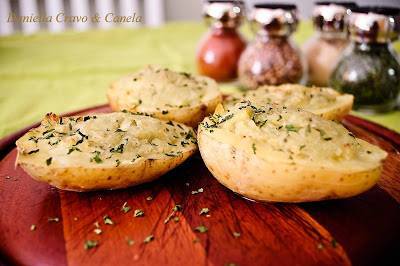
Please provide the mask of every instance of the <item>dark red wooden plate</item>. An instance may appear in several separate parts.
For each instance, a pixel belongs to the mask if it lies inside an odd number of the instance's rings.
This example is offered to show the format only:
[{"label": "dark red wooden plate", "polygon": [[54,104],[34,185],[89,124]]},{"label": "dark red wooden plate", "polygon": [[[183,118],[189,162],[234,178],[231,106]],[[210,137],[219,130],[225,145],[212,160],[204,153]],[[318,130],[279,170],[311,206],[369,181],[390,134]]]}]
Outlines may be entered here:
[{"label": "dark red wooden plate", "polygon": [[[207,170],[198,154],[179,167],[157,181],[124,190],[81,193],[61,191],[33,180],[15,164],[16,152],[14,142],[31,127],[18,132],[0,141],[1,160],[0,165],[0,264],[37,265],[223,265],[231,263],[238,265],[351,265],[368,265],[399,264],[400,214],[400,136],[395,132],[353,116],[347,116],[343,122],[346,127],[359,137],[379,146],[389,152],[379,185],[364,194],[348,199],[302,204],[265,204],[248,201],[231,192],[218,183]],[[183,210],[175,215],[180,219],[164,223],[175,204],[182,204]],[[73,114],[109,112],[108,106],[104,105],[80,111]],[[96,248],[84,250],[85,240],[95,240],[100,243]],[[144,217],[133,218],[134,209],[142,209],[145,213]],[[133,209],[126,214],[120,210],[124,202],[128,203]],[[104,225],[103,215],[110,215],[114,225]],[[93,232],[96,220],[100,225],[103,234],[98,235]],[[201,225],[207,226],[209,232],[199,233],[194,229]],[[198,214],[202,208],[210,208],[209,217]],[[154,240],[146,244],[142,241],[149,235],[154,235]],[[204,193],[191,194],[203,187]],[[59,222],[47,221],[55,217],[60,218]],[[36,230],[30,231],[31,224],[36,224]],[[129,245],[127,240],[134,240],[135,244]],[[241,233],[236,238],[234,232]],[[150,195],[153,199],[147,200]]]}]

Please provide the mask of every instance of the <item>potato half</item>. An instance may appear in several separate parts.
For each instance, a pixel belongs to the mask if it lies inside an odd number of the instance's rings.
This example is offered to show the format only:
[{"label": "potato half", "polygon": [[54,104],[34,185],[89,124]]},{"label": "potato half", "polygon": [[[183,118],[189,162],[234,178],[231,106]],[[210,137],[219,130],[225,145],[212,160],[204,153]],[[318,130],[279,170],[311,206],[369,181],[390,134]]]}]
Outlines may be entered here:
[{"label": "potato half", "polygon": [[155,179],[182,163],[197,150],[195,135],[193,129],[182,124],[160,120],[146,116],[132,114],[128,112],[113,113],[79,117],[59,117],[53,114],[49,114],[45,117],[40,126],[29,131],[16,142],[18,152],[17,163],[36,180],[46,182],[61,189],[79,191],[122,188],[150,181]]},{"label": "potato half", "polygon": [[218,181],[233,191],[251,199],[263,201],[286,202],[302,202],[338,198],[344,198],[356,195],[371,188],[377,181],[381,172],[382,162],[388,154],[379,148],[355,137],[341,125],[305,111],[275,105],[255,106],[249,102],[243,102],[236,105],[227,111],[217,107],[217,112],[203,121],[199,126],[198,133],[198,142],[201,155],[208,168]]},{"label": "potato half", "polygon": [[209,114],[213,112],[215,108],[222,100],[222,96],[215,81],[206,77],[193,75],[185,72],[178,73],[165,68],[161,68],[153,66],[149,66],[134,74],[123,77],[113,83],[107,92],[107,95],[111,108],[116,111],[127,110],[134,112],[142,112],[164,120],[171,120],[195,127]]},{"label": "potato half", "polygon": [[258,88],[258,89],[235,94],[228,96],[224,101],[224,106],[228,108],[241,101],[246,100],[250,101],[254,104],[259,105],[270,104],[275,103],[290,107],[303,109],[318,115],[326,119],[333,120],[339,120],[351,111],[354,97],[349,94],[342,94],[330,88],[310,87],[294,84],[285,84],[278,86],[263,86]]}]

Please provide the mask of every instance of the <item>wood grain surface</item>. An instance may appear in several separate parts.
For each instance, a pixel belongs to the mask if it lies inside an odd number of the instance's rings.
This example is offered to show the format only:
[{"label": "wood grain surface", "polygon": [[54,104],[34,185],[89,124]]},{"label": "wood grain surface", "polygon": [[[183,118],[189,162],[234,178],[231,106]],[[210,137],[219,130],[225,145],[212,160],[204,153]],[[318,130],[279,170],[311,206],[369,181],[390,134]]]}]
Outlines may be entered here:
[{"label": "wood grain surface", "polygon": [[[20,168],[15,166],[16,152],[14,142],[26,129],[0,141],[0,147],[3,157],[0,163],[0,265],[201,265],[399,265],[400,213],[400,157],[399,150],[400,136],[393,132],[356,117],[348,116],[342,123],[358,136],[385,149],[389,153],[379,185],[359,196],[347,199],[301,204],[270,204],[253,202],[236,195],[218,183],[207,170],[198,154],[171,172],[154,182],[123,190],[82,193],[61,191],[33,180]],[[109,112],[107,105],[84,110],[79,113]],[[86,250],[83,246],[87,240],[97,241],[99,246]],[[136,209],[144,210],[144,217],[133,217]],[[120,209],[125,202],[132,208],[126,213]],[[196,231],[197,226],[204,226],[209,230],[203,233]],[[104,215],[112,219],[113,225],[104,223]],[[200,215],[201,208],[209,208],[209,213]],[[146,244],[145,238],[151,235],[155,238]],[[175,205],[181,205],[183,210],[173,211]],[[167,217],[172,218],[165,224]],[[30,229],[35,224],[35,231]]]}]

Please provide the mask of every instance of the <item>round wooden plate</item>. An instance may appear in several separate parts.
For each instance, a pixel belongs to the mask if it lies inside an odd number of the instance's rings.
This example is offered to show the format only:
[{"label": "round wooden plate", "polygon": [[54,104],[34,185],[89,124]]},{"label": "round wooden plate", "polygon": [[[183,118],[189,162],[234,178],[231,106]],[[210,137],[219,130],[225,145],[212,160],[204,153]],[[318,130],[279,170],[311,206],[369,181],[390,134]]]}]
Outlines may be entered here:
[{"label": "round wooden plate", "polygon": [[[400,134],[353,116],[347,116],[342,123],[357,136],[381,147],[390,154],[385,162],[382,176],[377,186],[362,195],[347,199],[301,204],[265,204],[248,201],[231,192],[218,183],[207,170],[198,154],[179,167],[157,181],[124,190],[83,193],[61,191],[33,180],[20,168],[15,166],[16,151],[14,142],[30,128],[25,129],[0,141],[1,160],[0,165],[0,264],[37,265],[236,265],[399,265],[400,213]],[[105,105],[79,111],[73,114],[109,112],[109,107]],[[174,219],[164,222],[176,204],[182,205],[183,209],[173,214]],[[98,247],[86,250],[83,245],[88,240],[98,241]],[[145,212],[144,217],[133,217],[134,209],[141,209]],[[121,209],[125,201],[132,209],[125,214]],[[103,218],[107,214],[115,224],[104,224]],[[195,229],[199,226],[205,226],[209,231],[202,233]],[[199,215],[201,208],[209,208],[209,214]],[[102,232],[99,236],[94,231],[97,223]],[[155,238],[146,244],[144,239],[151,235]]]}]

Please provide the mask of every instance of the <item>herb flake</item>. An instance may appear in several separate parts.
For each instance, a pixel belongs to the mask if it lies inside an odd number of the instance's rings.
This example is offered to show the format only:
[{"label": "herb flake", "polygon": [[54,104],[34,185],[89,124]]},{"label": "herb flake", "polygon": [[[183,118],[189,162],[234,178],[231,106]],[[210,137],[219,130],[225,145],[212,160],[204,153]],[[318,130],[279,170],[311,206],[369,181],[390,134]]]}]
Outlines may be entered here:
[{"label": "herb flake", "polygon": [[85,241],[84,245],[84,249],[87,250],[94,248],[98,246],[98,242],[94,240],[88,240],[86,241]]},{"label": "herb flake", "polygon": [[144,215],[144,211],[140,209],[136,209],[134,212],[134,217],[143,217]]},{"label": "herb flake", "polygon": [[198,232],[201,233],[205,233],[209,230],[208,229],[206,226],[202,225],[198,226],[194,229]]}]

